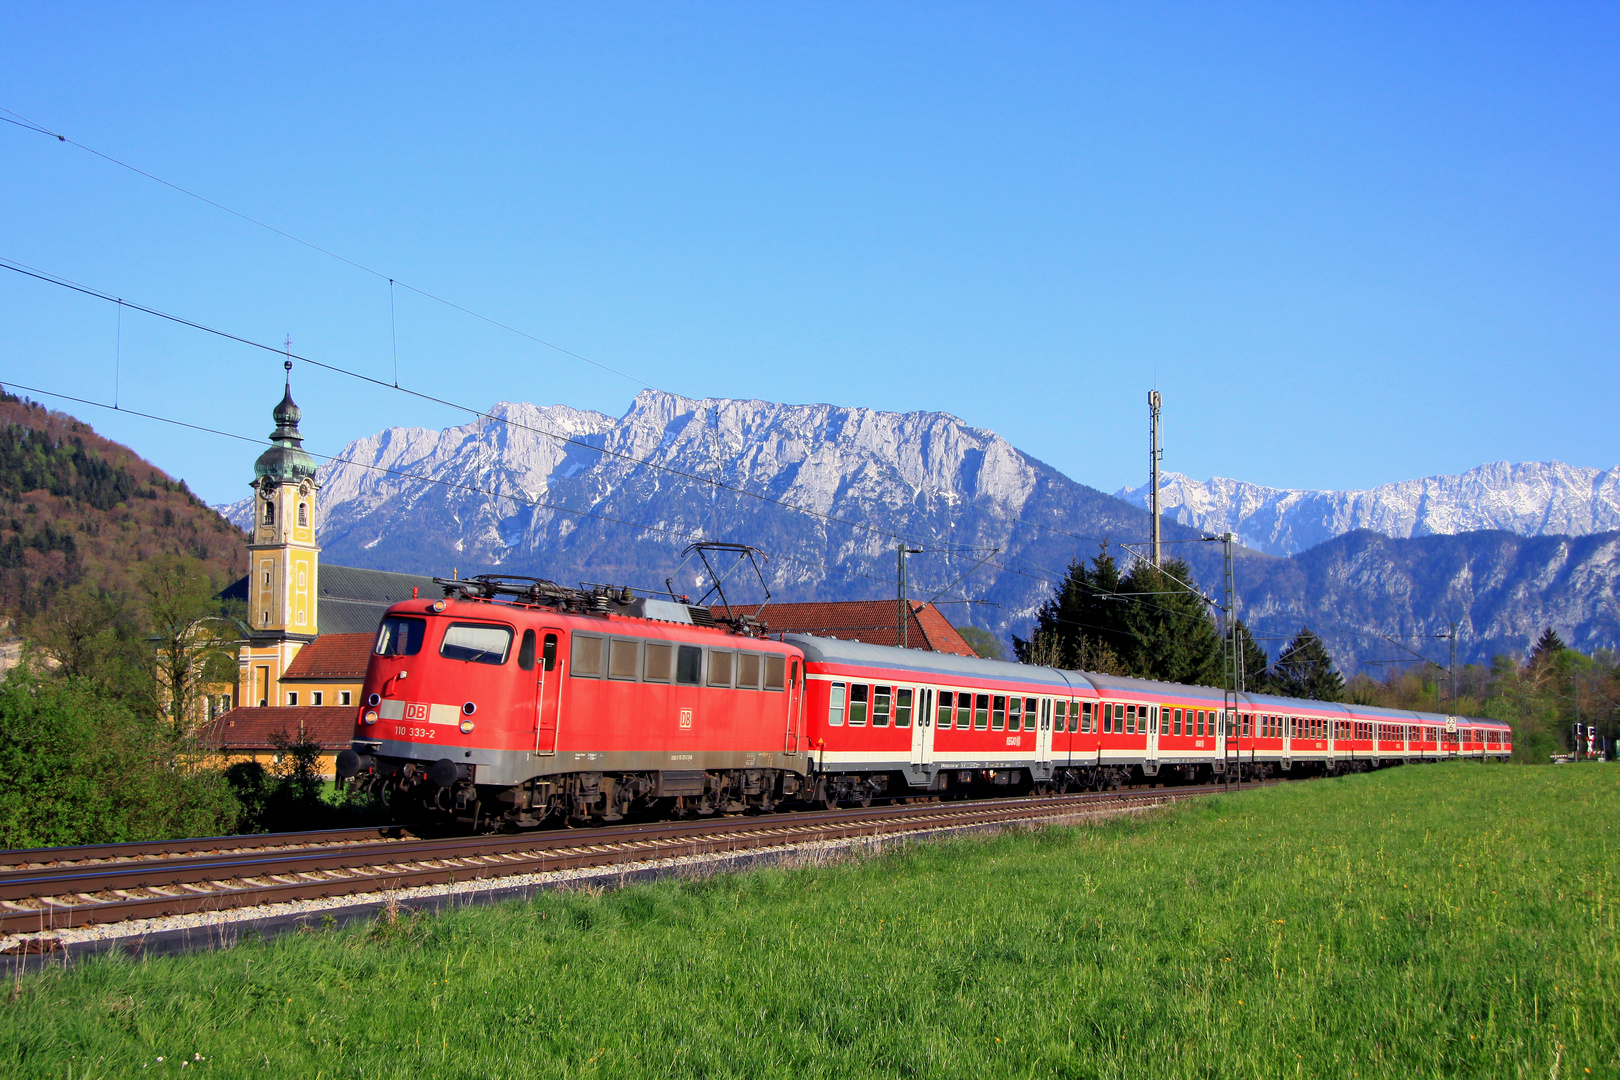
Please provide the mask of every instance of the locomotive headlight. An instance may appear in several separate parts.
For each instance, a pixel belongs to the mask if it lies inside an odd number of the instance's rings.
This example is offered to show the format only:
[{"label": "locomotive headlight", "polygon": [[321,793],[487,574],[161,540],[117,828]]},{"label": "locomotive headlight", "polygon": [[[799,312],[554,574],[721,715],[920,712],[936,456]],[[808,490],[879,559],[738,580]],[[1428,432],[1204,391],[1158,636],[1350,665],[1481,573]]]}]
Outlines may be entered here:
[{"label": "locomotive headlight", "polygon": [[441,599],[434,602],[430,609],[436,613],[445,611],[446,605],[445,600]]},{"label": "locomotive headlight", "polygon": [[375,724],[379,718],[378,713],[375,709],[367,709],[363,715],[363,720],[365,724],[370,725]]},{"label": "locomotive headlight", "polygon": [[464,734],[470,734],[474,729],[474,722],[469,719],[465,719],[460,722],[459,729]]}]

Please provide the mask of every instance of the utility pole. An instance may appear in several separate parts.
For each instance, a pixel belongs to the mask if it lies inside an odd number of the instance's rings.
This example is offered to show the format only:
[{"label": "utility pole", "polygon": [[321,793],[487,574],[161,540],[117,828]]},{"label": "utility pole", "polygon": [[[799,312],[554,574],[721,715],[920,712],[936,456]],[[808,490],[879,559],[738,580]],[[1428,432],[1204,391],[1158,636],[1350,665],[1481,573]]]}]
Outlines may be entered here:
[{"label": "utility pole", "polygon": [[1458,714],[1456,670],[1456,656],[1457,622],[1450,622],[1448,667],[1451,707],[1452,714]]},{"label": "utility pole", "polygon": [[908,590],[907,563],[907,555],[923,552],[922,548],[908,548],[904,542],[897,544],[897,642],[901,648],[908,648],[909,626],[910,616]]},{"label": "utility pole", "polygon": [[[1235,613],[1235,581],[1233,569],[1234,534],[1227,532],[1222,536],[1224,553],[1224,612],[1226,621],[1224,639],[1226,647],[1224,713],[1222,722],[1225,726],[1223,737],[1238,736],[1237,750],[1239,769],[1241,764],[1241,723],[1237,717],[1239,696],[1243,691],[1244,669]],[[1223,740],[1224,782],[1230,785],[1232,778],[1231,757]],[[1237,781],[1241,785],[1241,771]]]},{"label": "utility pole", "polygon": [[1161,566],[1160,485],[1159,473],[1161,457],[1160,420],[1162,400],[1160,392],[1155,389],[1149,392],[1148,399],[1150,419],[1150,495],[1149,507],[1152,523],[1152,562],[1155,567]]}]

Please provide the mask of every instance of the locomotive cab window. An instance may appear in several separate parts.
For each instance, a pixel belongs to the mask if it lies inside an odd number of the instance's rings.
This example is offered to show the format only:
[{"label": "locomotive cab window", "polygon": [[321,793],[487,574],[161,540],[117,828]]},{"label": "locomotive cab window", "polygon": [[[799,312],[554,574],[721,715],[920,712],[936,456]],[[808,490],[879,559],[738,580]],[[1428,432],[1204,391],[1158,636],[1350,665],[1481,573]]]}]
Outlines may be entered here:
[{"label": "locomotive cab window", "polygon": [[572,640],[570,672],[574,677],[601,678],[603,665],[603,638],[575,633]]},{"label": "locomotive cab window", "polygon": [[676,682],[682,685],[698,686],[701,680],[702,650],[699,646],[681,645],[677,651]]},{"label": "locomotive cab window", "polygon": [[709,671],[707,683],[712,687],[728,687],[732,685],[734,653],[723,650],[709,650]]},{"label": "locomotive cab window", "polygon": [[522,636],[518,661],[520,669],[527,671],[533,670],[536,656],[536,637],[534,629],[526,629]]},{"label": "locomotive cab window", "polygon": [[553,633],[549,633],[544,636],[542,655],[542,671],[549,672],[555,670],[556,665],[558,642],[558,636]]},{"label": "locomotive cab window", "polygon": [[769,655],[764,658],[764,689],[772,691],[780,691],[784,689],[785,657],[778,655]]},{"label": "locomotive cab window", "polygon": [[389,615],[380,625],[374,649],[376,655],[390,657],[415,655],[419,652],[424,639],[426,623],[424,619]]},{"label": "locomotive cab window", "polygon": [[608,674],[611,679],[634,681],[637,677],[640,641],[631,639],[612,638],[610,642],[609,667]]},{"label": "locomotive cab window", "polygon": [[442,658],[493,665],[505,664],[513,634],[511,628],[497,625],[466,623],[453,623],[446,630],[439,651]]},{"label": "locomotive cab window", "polygon": [[672,645],[656,642],[648,642],[645,647],[644,656],[643,677],[645,681],[665,683],[670,682],[674,649]]}]

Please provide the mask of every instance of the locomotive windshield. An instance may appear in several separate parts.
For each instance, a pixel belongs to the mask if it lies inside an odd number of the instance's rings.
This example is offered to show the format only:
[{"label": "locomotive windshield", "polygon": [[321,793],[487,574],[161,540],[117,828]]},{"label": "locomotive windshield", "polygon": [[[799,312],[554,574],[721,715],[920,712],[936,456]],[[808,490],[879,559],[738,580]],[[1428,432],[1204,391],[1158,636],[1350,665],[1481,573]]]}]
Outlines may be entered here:
[{"label": "locomotive windshield", "polygon": [[487,624],[453,623],[446,630],[440,649],[440,655],[448,659],[499,665],[504,663],[512,638],[511,628]]},{"label": "locomotive windshield", "polygon": [[409,656],[418,653],[422,645],[425,632],[425,619],[391,616],[384,619],[379,628],[374,653],[380,656]]}]

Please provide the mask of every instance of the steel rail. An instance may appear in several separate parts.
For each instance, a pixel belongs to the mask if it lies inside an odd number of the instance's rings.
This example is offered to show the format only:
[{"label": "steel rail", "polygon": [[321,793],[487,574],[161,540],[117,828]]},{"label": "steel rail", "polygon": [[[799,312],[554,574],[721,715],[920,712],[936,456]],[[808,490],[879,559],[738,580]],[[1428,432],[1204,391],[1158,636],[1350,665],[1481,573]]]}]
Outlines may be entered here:
[{"label": "steel rail", "polygon": [[7,874],[0,882],[0,933],[22,933],[166,915],[224,910],[278,902],[370,893],[680,856],[722,853],[816,841],[971,827],[1043,818],[1106,813],[1217,793],[1217,788],[1203,787],[957,803],[941,802],[691,822],[666,822],[516,835],[410,840],[208,858],[176,858],[164,861],[66,865]]},{"label": "steel rail", "polygon": [[148,842],[126,842],[91,845],[40,848],[0,849],[0,874],[11,868],[36,867],[170,857],[190,852],[207,853],[273,848],[374,842],[404,835],[400,826],[386,825],[345,829],[235,835]]}]

